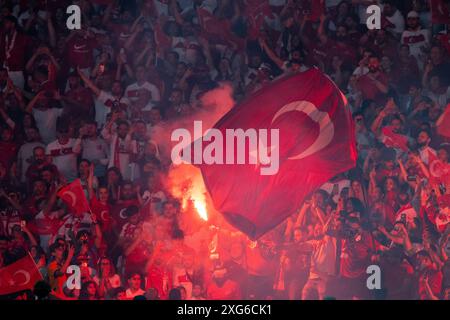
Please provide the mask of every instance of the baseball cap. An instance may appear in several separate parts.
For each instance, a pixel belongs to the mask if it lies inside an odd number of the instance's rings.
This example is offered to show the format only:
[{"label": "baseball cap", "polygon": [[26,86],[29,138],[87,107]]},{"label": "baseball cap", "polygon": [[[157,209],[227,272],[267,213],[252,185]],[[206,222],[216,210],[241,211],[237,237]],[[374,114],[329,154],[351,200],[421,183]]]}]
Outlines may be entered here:
[{"label": "baseball cap", "polygon": [[407,16],[407,18],[419,18],[419,16],[418,12],[414,11],[410,11]]}]

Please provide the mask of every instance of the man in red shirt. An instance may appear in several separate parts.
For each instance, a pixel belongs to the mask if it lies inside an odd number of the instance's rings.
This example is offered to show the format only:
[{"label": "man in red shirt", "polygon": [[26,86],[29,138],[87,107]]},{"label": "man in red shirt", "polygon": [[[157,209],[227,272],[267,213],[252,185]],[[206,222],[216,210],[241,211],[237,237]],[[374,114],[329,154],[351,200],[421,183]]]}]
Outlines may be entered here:
[{"label": "man in red shirt", "polygon": [[24,34],[17,30],[17,19],[13,16],[5,16],[3,23],[3,30],[0,34],[0,62],[8,71],[8,75],[16,87],[23,89],[25,81],[23,72],[27,61],[26,55],[31,52],[30,48],[31,40]]},{"label": "man in red shirt", "polygon": [[385,74],[380,71],[380,62],[378,57],[373,56],[369,58],[368,67],[369,73],[365,75],[360,76],[357,81],[358,88],[362,93],[364,99],[374,100],[379,103],[383,103],[383,95],[388,94],[388,80]]},{"label": "man in red shirt", "polygon": [[78,119],[82,118],[85,119],[93,119],[94,115],[94,100],[91,91],[81,85],[81,80],[79,76],[75,71],[69,75],[68,81],[70,90],[63,96],[61,96],[61,101],[69,105],[70,114],[73,118]]},{"label": "man in red shirt", "polygon": [[92,32],[84,30],[75,30],[70,34],[66,44],[66,60],[70,67],[75,70],[79,67],[81,69],[86,73],[94,64],[94,57],[93,50],[97,47],[97,43]]}]

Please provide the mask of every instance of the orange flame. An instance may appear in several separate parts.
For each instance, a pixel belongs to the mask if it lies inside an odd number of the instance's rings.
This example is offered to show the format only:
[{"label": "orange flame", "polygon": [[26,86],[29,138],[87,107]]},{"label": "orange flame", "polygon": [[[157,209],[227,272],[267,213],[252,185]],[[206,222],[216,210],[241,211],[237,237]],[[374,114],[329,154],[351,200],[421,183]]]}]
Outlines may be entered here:
[{"label": "orange flame", "polygon": [[201,219],[205,221],[208,221],[208,215],[205,202],[199,199],[193,199],[194,205]]},{"label": "orange flame", "polygon": [[169,172],[169,178],[170,188],[172,195],[180,199],[183,210],[186,210],[190,201],[193,204],[200,218],[204,221],[208,221],[208,215],[205,194],[206,190],[200,170],[192,165],[183,164],[181,165],[172,167]]}]

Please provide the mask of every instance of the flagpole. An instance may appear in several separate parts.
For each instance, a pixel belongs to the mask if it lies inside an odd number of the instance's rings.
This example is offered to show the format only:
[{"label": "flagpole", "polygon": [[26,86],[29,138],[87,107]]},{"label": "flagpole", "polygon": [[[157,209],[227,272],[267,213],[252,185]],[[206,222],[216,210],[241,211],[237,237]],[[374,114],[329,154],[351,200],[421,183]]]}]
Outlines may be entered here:
[{"label": "flagpole", "polygon": [[39,269],[39,268],[35,262],[34,259],[31,254],[30,251],[27,251],[28,256],[30,257],[34,265],[38,271],[39,275],[41,278],[41,280],[45,280],[44,279]]}]

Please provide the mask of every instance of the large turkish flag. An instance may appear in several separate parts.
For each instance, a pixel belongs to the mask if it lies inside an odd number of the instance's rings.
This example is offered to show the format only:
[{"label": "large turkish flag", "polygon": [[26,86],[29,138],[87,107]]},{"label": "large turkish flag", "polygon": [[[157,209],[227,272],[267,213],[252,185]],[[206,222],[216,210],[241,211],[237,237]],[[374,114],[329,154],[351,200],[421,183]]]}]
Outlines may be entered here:
[{"label": "large turkish flag", "polygon": [[[231,164],[202,164],[198,165],[202,172],[203,178],[216,210],[222,213],[229,222],[252,238],[256,239],[282,222],[298,210],[300,205],[308,195],[332,177],[355,166],[357,157],[354,127],[350,111],[346,104],[345,97],[333,82],[315,67],[304,72],[291,76],[282,78],[259,90],[224,116],[214,127],[220,130],[225,138],[227,129],[279,129],[279,171],[273,175],[261,175],[262,164]],[[248,160],[252,153],[248,141],[245,146]],[[268,143],[267,151],[277,147]],[[203,141],[203,151],[210,142]]]}]

